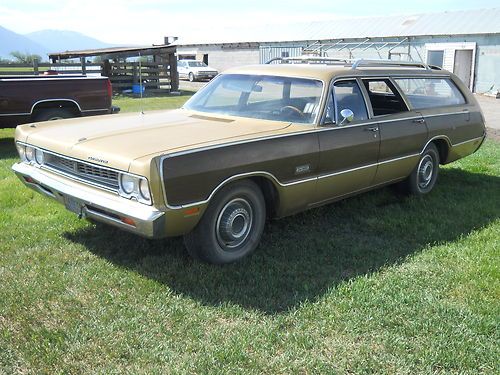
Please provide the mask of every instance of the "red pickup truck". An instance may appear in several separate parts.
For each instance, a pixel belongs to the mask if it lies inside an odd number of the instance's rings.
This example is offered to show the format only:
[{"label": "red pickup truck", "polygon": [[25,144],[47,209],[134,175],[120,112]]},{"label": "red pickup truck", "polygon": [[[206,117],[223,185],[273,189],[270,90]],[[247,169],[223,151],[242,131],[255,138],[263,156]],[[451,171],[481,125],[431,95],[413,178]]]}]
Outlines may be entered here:
[{"label": "red pickup truck", "polygon": [[118,112],[120,108],[112,106],[112,88],[109,79],[105,77],[97,77],[58,75],[45,75],[41,76],[0,76],[0,127],[10,127],[29,122],[53,120],[64,118],[105,114]]}]

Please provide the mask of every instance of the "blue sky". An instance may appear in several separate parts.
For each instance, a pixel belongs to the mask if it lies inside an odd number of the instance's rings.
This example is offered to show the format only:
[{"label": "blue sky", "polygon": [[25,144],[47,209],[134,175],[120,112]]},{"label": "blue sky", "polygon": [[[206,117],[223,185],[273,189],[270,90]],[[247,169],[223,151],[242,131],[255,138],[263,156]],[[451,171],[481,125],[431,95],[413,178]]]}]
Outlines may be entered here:
[{"label": "blue sky", "polygon": [[37,0],[0,0],[0,25],[19,33],[26,33],[43,29],[56,29],[77,31],[107,42],[123,44],[157,44],[162,42],[165,35],[174,35],[191,39],[201,36],[205,37],[222,35],[230,30],[233,34],[243,30],[270,24],[283,24],[344,18],[404,14],[424,13],[472,9],[500,7],[500,2],[491,0],[444,0],[397,1],[391,0],[363,1],[307,0],[298,1],[264,0],[243,1],[215,0],[194,1],[190,0],[75,0],[44,2]]}]

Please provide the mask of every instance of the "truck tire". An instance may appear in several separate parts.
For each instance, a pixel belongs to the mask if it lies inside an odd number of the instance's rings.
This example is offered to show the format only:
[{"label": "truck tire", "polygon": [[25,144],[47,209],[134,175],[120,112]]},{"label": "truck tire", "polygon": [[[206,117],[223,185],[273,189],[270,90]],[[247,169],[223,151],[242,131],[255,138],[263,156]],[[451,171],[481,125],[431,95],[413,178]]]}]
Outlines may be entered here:
[{"label": "truck tire", "polygon": [[75,113],[68,109],[62,108],[49,108],[45,109],[40,109],[34,116],[32,120],[40,122],[45,121],[50,121],[68,118],[76,117]]},{"label": "truck tire", "polygon": [[239,260],[249,254],[258,246],[264,227],[266,216],[266,209],[264,197],[260,189],[253,181],[244,180],[227,186],[220,190],[212,200],[200,221],[193,231],[184,236],[184,243],[190,255],[195,258],[212,264],[225,264]]}]

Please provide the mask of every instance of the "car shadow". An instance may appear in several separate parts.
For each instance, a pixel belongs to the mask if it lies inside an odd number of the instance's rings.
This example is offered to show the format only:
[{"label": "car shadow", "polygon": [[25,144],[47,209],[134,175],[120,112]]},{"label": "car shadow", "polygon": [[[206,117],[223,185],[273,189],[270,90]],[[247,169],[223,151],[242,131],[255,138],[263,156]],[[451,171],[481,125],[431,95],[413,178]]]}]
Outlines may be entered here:
[{"label": "car shadow", "polygon": [[5,159],[16,158],[17,156],[17,152],[14,141],[14,138],[10,137],[6,137],[8,138],[0,138],[0,160]]},{"label": "car shadow", "polygon": [[64,234],[69,240],[82,244],[91,252],[121,267],[132,270],[167,286],[176,293],[188,296],[206,305],[234,304],[247,309],[255,309],[267,314],[276,314],[299,306],[302,302],[318,300],[328,290],[356,277],[373,273],[383,267],[404,262],[405,258],[420,251],[430,244],[446,243],[487,225],[500,216],[500,178],[483,174],[472,173],[457,169],[444,169],[434,192],[423,198],[396,195],[393,188],[388,187],[290,217],[269,222],[266,227],[261,244],[254,254],[238,263],[224,266],[207,265],[190,259],[184,250],[182,239],[148,240],[102,225],[90,226],[79,231]]}]

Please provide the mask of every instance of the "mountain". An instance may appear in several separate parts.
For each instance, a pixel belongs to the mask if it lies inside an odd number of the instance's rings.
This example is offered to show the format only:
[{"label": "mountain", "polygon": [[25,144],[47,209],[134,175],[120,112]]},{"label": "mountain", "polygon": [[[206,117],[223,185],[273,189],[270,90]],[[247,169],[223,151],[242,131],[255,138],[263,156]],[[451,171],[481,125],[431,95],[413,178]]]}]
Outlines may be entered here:
[{"label": "mountain", "polygon": [[45,60],[48,58],[47,53],[48,52],[47,48],[32,40],[22,35],[18,34],[0,26],[0,58],[11,59],[10,52],[17,51],[24,53],[34,54],[38,54]]},{"label": "mountain", "polygon": [[90,49],[105,48],[115,46],[77,32],[64,30],[42,30],[23,35],[35,43],[43,45],[49,53],[54,52],[60,52],[70,50],[77,50]]}]

